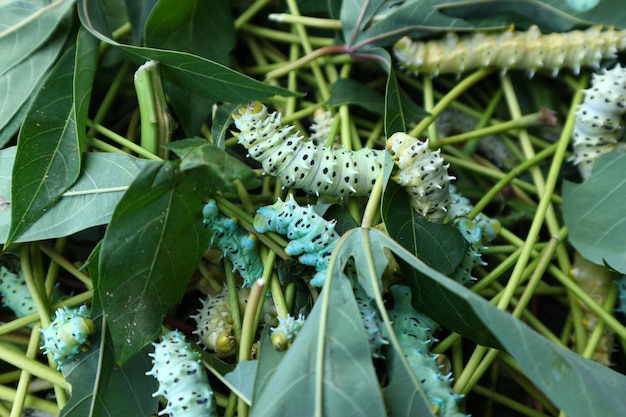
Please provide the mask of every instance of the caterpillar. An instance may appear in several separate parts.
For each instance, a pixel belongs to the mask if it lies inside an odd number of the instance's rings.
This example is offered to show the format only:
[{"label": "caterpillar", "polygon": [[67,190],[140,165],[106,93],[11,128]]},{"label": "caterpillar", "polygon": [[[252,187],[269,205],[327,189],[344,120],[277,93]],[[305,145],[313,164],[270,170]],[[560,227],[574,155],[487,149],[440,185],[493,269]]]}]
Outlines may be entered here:
[{"label": "caterpillar", "polygon": [[446,216],[447,208],[450,201],[449,190],[449,182],[455,178],[449,175],[447,170],[449,165],[443,165],[443,159],[440,155],[441,150],[430,151],[428,139],[422,142],[402,132],[397,132],[388,139],[386,145],[388,150],[393,156],[394,162],[398,168],[398,173],[392,178],[401,185],[408,188],[412,206],[427,220],[435,222],[442,222]]},{"label": "caterpillar", "polygon": [[215,352],[217,357],[227,357],[236,353],[236,340],[233,334],[233,321],[228,298],[228,288],[224,286],[224,290],[219,294],[215,296],[208,296],[207,299],[201,299],[202,306],[198,311],[196,315],[190,316],[196,321],[197,326],[193,333],[198,335],[200,344]]},{"label": "caterpillar", "polygon": [[166,408],[159,412],[159,416],[168,414],[172,417],[217,417],[217,412],[214,395],[205,372],[201,364],[199,353],[193,350],[190,344],[185,340],[185,336],[177,331],[171,331],[164,335],[161,343],[154,343],[155,351],[148,354],[153,360],[153,368],[145,374],[155,377],[159,384],[159,388],[152,396],[164,396],[168,402]]},{"label": "caterpillar", "polygon": [[395,302],[393,309],[388,311],[393,324],[393,328],[398,340],[403,354],[406,358],[416,376],[418,377],[427,396],[434,414],[443,417],[464,417],[465,415],[459,411],[457,403],[464,396],[454,394],[450,386],[451,380],[451,375],[441,375],[437,359],[439,355],[431,355],[429,346],[435,341],[431,334],[436,325],[431,319],[416,311],[411,304],[411,291],[409,287],[402,285],[395,285],[390,288]]},{"label": "caterpillar", "polygon": [[383,346],[388,344],[388,342],[382,335],[381,329],[382,323],[375,305],[374,299],[369,297],[361,287],[357,284],[354,285],[354,293],[362,320],[364,324],[371,352],[373,358],[382,358],[381,350]]},{"label": "caterpillar", "polygon": [[259,102],[254,102],[239,108],[232,116],[239,132],[237,141],[249,151],[248,156],[260,162],[266,174],[277,176],[285,187],[302,189],[309,194],[344,197],[349,196],[363,196],[369,194],[382,169],[385,152],[366,148],[356,151],[319,146],[309,141],[305,142],[299,132],[291,133],[293,126],[282,126],[281,121],[282,114],[276,112],[269,114],[266,106]]},{"label": "caterpillar", "polygon": [[95,330],[95,324],[89,319],[89,309],[84,305],[77,309],[59,308],[55,313],[56,317],[49,326],[41,330],[44,342],[44,344],[41,348],[45,354],[49,353],[53,355],[53,359],[57,364],[57,369],[61,369],[62,365],[66,362],[72,359],[81,352],[87,351],[88,338]]},{"label": "caterpillar", "polygon": [[[34,301],[27,286],[23,272],[19,267],[15,273],[3,266],[0,266],[0,296],[2,296],[3,306],[10,308],[14,312],[17,317],[22,317],[35,312],[36,309]],[[52,304],[57,302],[67,297],[57,287],[53,287],[51,299]]]},{"label": "caterpillar", "polygon": [[500,231],[501,226],[497,220],[488,218],[480,212],[473,220],[466,217],[471,211],[473,207],[470,201],[465,197],[459,193],[454,185],[450,185],[450,204],[448,207],[448,214],[450,223],[460,231],[465,240],[469,243],[469,247],[460,264],[451,275],[451,278],[463,284],[476,280],[471,274],[474,267],[481,265],[487,265],[482,259],[481,253],[487,248],[483,245],[489,242],[496,238]]},{"label": "caterpillar", "polygon": [[595,160],[605,153],[615,150],[618,146],[618,142],[623,132],[621,121],[622,116],[626,113],[626,69],[618,66],[610,70],[593,74],[591,88],[584,90],[585,98],[576,111],[576,121],[573,133],[573,143],[574,155],[572,159],[574,164],[578,166],[581,176],[586,180],[591,174],[592,166]]},{"label": "caterpillar", "polygon": [[218,246],[231,261],[235,270],[239,271],[244,279],[244,286],[251,286],[254,281],[262,276],[263,272],[263,264],[260,257],[256,243],[256,236],[248,233],[243,229],[238,226],[236,218],[229,218],[220,214],[215,200],[211,200],[203,207],[204,224],[212,233],[211,245]]},{"label": "caterpillar", "polygon": [[271,328],[271,342],[275,349],[279,351],[282,351],[290,348],[304,324],[305,320],[304,316],[301,313],[296,320],[292,315],[288,315],[285,319],[279,319],[279,325]]},{"label": "caterpillar", "polygon": [[309,129],[311,132],[310,137],[310,141],[317,145],[324,145],[328,140],[331,134],[331,130],[335,119],[331,112],[328,110],[324,110],[320,108],[315,112],[314,116],[314,120]]},{"label": "caterpillar", "polygon": [[22,317],[35,312],[36,309],[34,301],[27,286],[24,276],[20,268],[19,272],[13,273],[3,266],[0,266],[0,295],[2,295],[3,305],[11,309],[17,317]]},{"label": "caterpillar", "polygon": [[317,287],[322,287],[325,280],[327,268],[333,249],[339,237],[335,229],[335,221],[327,221],[315,213],[310,206],[300,207],[290,194],[286,201],[278,200],[275,204],[258,208],[253,225],[255,230],[260,233],[271,231],[286,235],[290,241],[284,251],[291,256],[302,255],[298,258],[302,264],[315,267],[317,271],[310,283]]},{"label": "caterpillar", "polygon": [[561,68],[571,68],[577,75],[581,67],[588,66],[598,68],[602,59],[615,57],[617,52],[626,49],[626,31],[602,30],[597,27],[591,27],[583,31],[576,30],[565,33],[553,33],[544,35],[537,26],[533,25],[526,32],[509,30],[502,33],[490,34],[478,32],[466,37],[462,37],[450,32],[441,39],[422,42],[414,41],[407,37],[400,39],[394,46],[394,53],[401,67],[410,72],[437,76],[446,73],[458,73],[479,68],[492,66],[501,68],[503,72],[510,69],[520,69],[528,71],[531,76],[538,70],[542,69],[552,71],[552,75],[556,76]]}]

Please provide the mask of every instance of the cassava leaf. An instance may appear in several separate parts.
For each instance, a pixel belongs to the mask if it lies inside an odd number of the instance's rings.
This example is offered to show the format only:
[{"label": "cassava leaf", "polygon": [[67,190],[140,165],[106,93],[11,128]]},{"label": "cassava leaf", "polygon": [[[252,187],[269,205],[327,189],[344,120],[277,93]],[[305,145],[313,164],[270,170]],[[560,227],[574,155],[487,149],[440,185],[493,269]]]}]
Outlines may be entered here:
[{"label": "cassava leaf", "polygon": [[626,154],[619,154],[612,152],[604,155],[594,162],[592,175],[580,185],[569,182],[564,183],[563,199],[563,212],[571,243],[584,257],[600,265],[608,264],[612,268],[626,275],[626,224],[624,217],[623,209],[626,205],[626,179],[623,175],[626,171]]}]

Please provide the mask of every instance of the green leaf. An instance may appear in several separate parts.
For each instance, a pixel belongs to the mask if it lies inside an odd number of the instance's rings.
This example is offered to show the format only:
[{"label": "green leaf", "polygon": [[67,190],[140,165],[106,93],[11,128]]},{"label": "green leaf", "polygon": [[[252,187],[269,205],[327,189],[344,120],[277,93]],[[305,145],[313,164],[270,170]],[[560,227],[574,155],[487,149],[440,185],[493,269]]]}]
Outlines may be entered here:
[{"label": "green leaf", "polygon": [[78,33],[76,45],[74,81],[74,110],[77,133],[80,143],[83,143],[86,138],[87,122],[93,83],[97,68],[99,55],[99,40],[81,27]]},{"label": "green leaf", "polygon": [[[235,33],[229,3],[224,0],[192,0],[181,2],[177,0],[160,0],[155,6],[146,22],[145,33],[146,46],[177,51],[188,52],[224,65],[230,65],[230,53],[235,44]],[[211,111],[212,99],[198,95],[172,83],[166,83],[165,87],[172,106],[187,136],[193,136],[198,134],[202,123]]]},{"label": "green leaf", "polygon": [[131,25],[132,32],[135,43],[138,44],[143,40],[145,24],[153,8],[157,2],[157,0],[124,0],[125,9],[128,15],[128,19]]},{"label": "green leaf", "polygon": [[[61,417],[84,417],[105,416],[109,417],[138,416],[148,416],[156,411],[158,402],[151,394],[157,390],[157,383],[155,379],[144,374],[151,368],[151,361],[147,354],[152,349],[151,345],[120,367],[114,362],[111,340],[106,328],[101,305],[98,299],[94,298],[91,310],[91,316],[98,330],[90,337],[91,346],[88,352],[80,355],[76,360],[65,364],[62,369],[65,378],[72,386],[72,396],[61,412]],[[97,285],[98,248],[90,256],[91,275]]]},{"label": "green leaf", "polygon": [[189,151],[181,162],[181,171],[191,170],[201,167],[205,168],[209,174],[205,179],[205,184],[215,190],[219,189],[223,190],[236,191],[236,187],[234,183],[237,180],[241,181],[246,189],[252,189],[260,186],[260,181],[256,176],[255,172],[245,163],[237,159],[221,149],[209,143],[204,144]]},{"label": "green leaf", "polygon": [[358,81],[344,78],[339,78],[332,86],[332,91],[327,103],[329,106],[337,106],[345,104],[354,104],[380,115],[384,113],[383,96],[379,92]]},{"label": "green leaf", "polygon": [[385,133],[388,138],[395,132],[404,132],[407,125],[403,110],[402,99],[400,93],[400,89],[393,69],[389,71],[386,88],[385,99]]},{"label": "green leaf", "polygon": [[256,403],[260,395],[263,391],[270,379],[279,367],[282,360],[286,355],[286,351],[278,352],[271,343],[270,334],[270,330],[265,328],[260,339],[259,356],[258,363],[256,367],[252,397],[252,403]]},{"label": "green leaf", "polygon": [[231,115],[238,107],[238,105],[232,104],[226,104],[217,106],[211,127],[212,143],[223,150],[225,147],[225,139],[231,123]]},{"label": "green leaf", "polygon": [[0,91],[10,91],[12,94],[3,94],[0,99],[0,146],[6,143],[17,130],[21,124],[26,113],[27,105],[33,98],[34,92],[38,91],[49,69],[55,62],[65,42],[69,31],[68,27],[63,26],[53,34],[47,42],[38,49],[29,55],[27,59],[22,60],[0,76]]},{"label": "green leaf", "polygon": [[[24,232],[15,242],[37,241],[67,236],[88,228],[108,223],[115,208],[124,192],[141,170],[158,162],[139,159],[123,154],[89,153],[85,155],[80,177],[75,184],[66,191],[54,206],[50,208],[28,228]],[[11,172],[14,163],[16,147],[0,150],[0,195],[8,202],[11,186]],[[1,210],[0,215],[0,243],[6,242],[11,221],[10,210]]]},{"label": "green leaf", "polygon": [[622,28],[626,27],[625,23],[626,15],[621,1],[617,0],[599,1],[596,6],[586,10],[586,6],[578,9],[571,6],[585,2],[568,0],[527,0],[523,2],[517,2],[506,0],[493,0],[486,3],[482,1],[432,0],[433,6],[439,11],[451,16],[472,20],[476,20],[497,17],[501,17],[504,22],[519,24],[522,19],[527,24],[536,24],[545,30],[554,31],[566,31],[578,26],[586,26],[594,24],[600,24]]},{"label": "green leaf", "polygon": [[386,387],[384,393],[386,403],[391,417],[404,417],[413,416],[430,417],[434,416],[431,406],[423,390],[423,387],[415,374],[409,364],[402,360],[403,353],[394,349],[388,349],[386,357],[389,371],[389,383]]},{"label": "green leaf", "polygon": [[608,264],[612,268],[626,275],[626,226],[623,209],[626,205],[626,155],[613,152],[604,155],[594,162],[592,175],[580,185],[569,182],[564,183],[563,200],[564,221],[568,229],[569,238],[573,246],[586,258],[600,265]]},{"label": "green leaf", "polygon": [[294,344],[286,353],[279,366],[269,378],[251,407],[251,416],[313,416],[330,415],[353,416],[387,416],[363,324],[349,280],[344,276],[328,277],[319,300],[314,306]]},{"label": "green leaf", "polygon": [[220,64],[192,54],[178,51],[170,51],[125,45],[116,42],[111,37],[106,17],[101,1],[96,0],[88,2],[79,2],[78,7],[79,15],[82,23],[90,32],[103,41],[120,49],[132,60],[139,65],[148,60],[159,61],[163,78],[184,88],[191,92],[209,98],[213,101],[227,101],[240,103],[267,98],[276,95],[295,96],[299,93],[266,84],[236,72]]},{"label": "green leaf", "polygon": [[52,70],[42,86],[28,112],[18,138],[18,145],[14,168],[11,195],[11,224],[7,244],[13,241],[51,207],[76,180],[80,172],[81,151],[75,122],[73,92],[74,58],[74,48],[65,53]]},{"label": "green leaf", "polygon": [[[461,262],[467,250],[467,243],[458,230],[450,225],[438,224],[427,221],[410,206],[410,198],[404,189],[394,182],[387,185],[385,192],[381,210],[384,223],[390,236],[409,251],[417,256],[428,265],[445,275],[451,274]],[[419,275],[413,278],[419,280]]]},{"label": "green leaf", "polygon": [[99,266],[100,280],[96,295],[101,299],[110,329],[117,363],[123,363],[161,334],[161,322],[168,309],[180,301],[198,261],[208,246],[210,234],[202,224],[201,213],[203,199],[214,191],[207,183],[207,171],[202,167],[181,171],[172,161],[149,166],[136,178],[117,206],[103,240]]},{"label": "green leaf", "polygon": [[226,380],[236,391],[239,398],[244,400],[247,404],[251,404],[253,391],[256,385],[255,381],[258,365],[258,360],[246,360],[238,363],[233,371],[225,375]]},{"label": "green leaf", "polygon": [[[519,367],[536,386],[558,407],[571,417],[608,416],[620,416],[626,405],[626,397],[615,393],[622,393],[626,384],[626,377],[610,369],[554,344],[508,313],[499,309],[471,291],[429,267],[381,232],[373,229],[367,231],[372,253],[376,256],[383,256],[385,247],[429,279],[420,282],[419,288],[412,287],[414,294],[413,303],[416,309],[444,326],[465,336],[473,337],[472,327],[484,328],[485,335],[481,344],[501,347],[515,359]],[[365,239],[357,229],[344,237],[346,244],[355,245]],[[459,327],[450,314],[446,314],[442,309],[457,311],[468,324],[464,328]],[[572,392],[585,392],[580,396],[572,396]],[[590,403],[589,398],[595,399]]]},{"label": "green leaf", "polygon": [[0,7],[0,51],[4,51],[0,55],[0,76],[21,62],[39,48],[51,35],[60,23],[65,19],[68,12],[73,6],[74,0],[59,0],[52,2],[45,0],[31,0],[27,2],[21,1],[4,2]]}]

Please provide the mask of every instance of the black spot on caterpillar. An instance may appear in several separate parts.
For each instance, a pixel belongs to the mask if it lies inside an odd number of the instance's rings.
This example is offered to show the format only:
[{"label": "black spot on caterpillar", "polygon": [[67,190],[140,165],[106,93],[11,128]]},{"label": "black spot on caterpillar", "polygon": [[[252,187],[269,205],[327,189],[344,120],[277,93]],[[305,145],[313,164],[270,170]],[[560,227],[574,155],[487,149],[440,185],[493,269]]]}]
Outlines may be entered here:
[{"label": "black spot on caterpillar", "polygon": [[145,374],[156,378],[159,383],[159,389],[152,396],[164,396],[168,401],[167,407],[158,414],[161,415],[168,414],[172,417],[218,417],[213,392],[209,384],[207,376],[200,362],[200,356],[185,339],[184,335],[176,331],[171,331],[163,336],[161,343],[154,343],[155,353],[149,354],[153,359],[153,368]]},{"label": "black spot on caterpillar", "polygon": [[253,102],[233,113],[236,128],[239,129],[238,140],[249,152],[248,156],[260,162],[266,174],[277,176],[285,187],[298,188],[312,194],[344,197],[350,195],[361,196],[369,194],[382,168],[384,159],[384,151],[365,149],[354,151],[343,149],[334,149],[324,146],[318,146],[311,142],[305,142],[299,132],[291,133],[293,126],[282,126],[281,121],[281,114],[276,112],[269,114],[266,106],[259,102]]},{"label": "black spot on caterpillar", "polygon": [[468,70],[491,66],[502,68],[504,72],[509,69],[520,69],[528,71],[532,75],[536,71],[542,69],[551,71],[554,77],[561,68],[571,68],[577,74],[582,66],[598,68],[601,59],[614,57],[617,51],[626,49],[626,31],[602,30],[597,27],[592,27],[584,31],[576,30],[565,33],[542,34],[538,26],[531,26],[526,32],[509,30],[501,33],[489,34],[479,32],[462,37],[450,32],[441,39],[422,42],[414,41],[407,37],[401,39],[394,45],[394,53],[401,67],[410,72],[436,75],[446,73],[461,73]]}]

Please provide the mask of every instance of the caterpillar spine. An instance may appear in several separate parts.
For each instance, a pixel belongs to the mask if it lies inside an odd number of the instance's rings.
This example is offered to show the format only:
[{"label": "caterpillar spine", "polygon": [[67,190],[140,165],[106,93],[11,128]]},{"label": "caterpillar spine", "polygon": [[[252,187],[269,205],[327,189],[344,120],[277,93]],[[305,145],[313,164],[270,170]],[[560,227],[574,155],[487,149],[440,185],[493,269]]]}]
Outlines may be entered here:
[{"label": "caterpillar spine", "polygon": [[555,77],[561,68],[568,67],[578,74],[581,67],[588,66],[598,68],[601,60],[614,57],[616,53],[626,48],[626,31],[604,30],[594,26],[583,31],[576,30],[565,33],[542,34],[539,28],[533,24],[526,32],[509,30],[501,33],[491,34],[477,32],[469,36],[460,37],[456,34],[450,32],[441,39],[422,42],[414,41],[407,37],[400,39],[394,46],[394,53],[401,67],[410,72],[435,75],[447,73],[460,73],[469,70],[493,66],[501,68],[504,72],[510,69],[520,69],[528,71],[531,76],[539,69],[550,70]]}]

